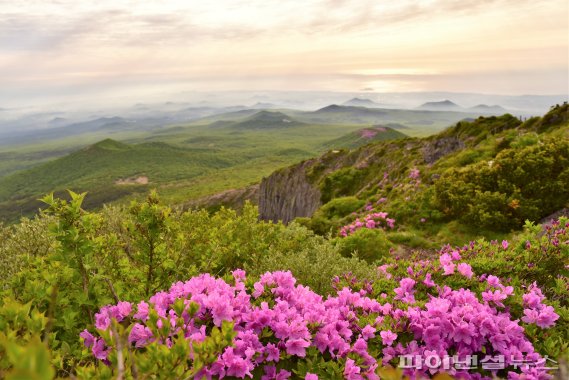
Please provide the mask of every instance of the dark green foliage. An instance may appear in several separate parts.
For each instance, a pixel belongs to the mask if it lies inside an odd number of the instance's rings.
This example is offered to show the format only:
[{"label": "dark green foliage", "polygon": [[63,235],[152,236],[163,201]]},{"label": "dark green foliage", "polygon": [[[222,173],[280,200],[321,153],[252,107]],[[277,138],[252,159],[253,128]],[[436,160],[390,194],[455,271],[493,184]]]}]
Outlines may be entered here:
[{"label": "dark green foliage", "polygon": [[340,252],[343,256],[350,257],[355,252],[357,257],[364,260],[369,263],[380,262],[384,259],[389,256],[389,251],[392,245],[387,238],[384,231],[380,229],[371,229],[363,228],[344,238],[337,239],[338,241]]},{"label": "dark green foliage", "polygon": [[373,280],[377,278],[377,273],[374,267],[368,265],[365,261],[352,257],[352,252],[346,252],[343,256],[339,250],[339,244],[334,244],[326,238],[316,235],[309,230],[293,222],[278,236],[278,240],[274,241],[273,245],[268,254],[258,256],[257,260],[244,266],[250,276],[257,276],[269,271],[290,270],[299,282],[309,287],[320,294],[328,294],[333,291],[331,280],[333,277],[348,273],[352,273],[360,279]]},{"label": "dark green foliage", "polygon": [[540,133],[548,131],[561,127],[566,124],[569,120],[569,104],[566,102],[560,105],[558,104],[551,107],[550,111],[541,118],[534,123],[529,124],[528,127]]},{"label": "dark green foliage", "polygon": [[[231,325],[212,329],[203,344],[193,344],[193,357],[189,357],[189,347],[182,333],[172,340],[172,349],[160,344],[151,344],[143,350],[132,350],[126,339],[133,324],[114,322],[104,339],[115,348],[109,358],[109,365],[94,363],[91,355],[82,346],[77,334],[85,327],[91,328],[93,311],[104,305],[118,300],[137,301],[177,280],[185,280],[203,271],[223,275],[237,268],[246,268],[249,278],[257,278],[267,271],[290,270],[300,283],[324,295],[342,288],[344,279],[355,289],[362,283],[372,280],[375,299],[383,292],[391,292],[401,277],[407,276],[407,268],[419,260],[413,255],[394,260],[389,253],[393,242],[420,246],[416,236],[401,232],[385,232],[379,229],[361,229],[347,238],[328,240],[294,223],[287,226],[258,221],[256,210],[248,204],[241,215],[225,208],[212,216],[203,211],[177,212],[161,204],[156,194],[151,193],[145,201],[137,202],[124,209],[109,207],[97,213],[87,212],[80,207],[84,196],[72,193],[70,201],[46,197],[49,207],[44,216],[17,226],[1,229],[4,238],[0,243],[0,252],[12,252],[17,243],[35,254],[23,258],[18,267],[12,270],[0,302],[0,378],[52,379],[53,375],[91,379],[132,378],[135,372],[138,377],[160,378],[166,370],[169,378],[190,378],[199,368],[215,359],[224,348],[231,344],[235,333]],[[569,313],[567,309],[566,288],[568,246],[564,242],[568,235],[557,232],[566,221],[544,230],[528,222],[525,233],[510,241],[510,249],[482,240],[462,249],[461,256],[470,263],[476,273],[491,273],[501,277],[517,289],[537,281],[561,318],[553,329],[542,330],[527,325],[527,334],[539,351],[557,357],[567,350]],[[280,365],[301,374],[310,371],[337,377],[342,366],[324,359],[311,347],[305,360],[283,361]],[[437,284],[469,288],[478,294],[485,289],[485,283],[458,275],[446,276],[439,273],[432,277]],[[360,203],[356,198],[342,198],[327,208],[328,215],[342,215]],[[389,263],[394,277],[388,280],[377,273],[377,263]],[[506,305],[520,313],[521,293],[516,293]],[[149,325],[155,336],[161,336],[157,315],[151,314]],[[421,304],[427,293],[419,283],[416,294]],[[49,246],[42,250],[33,239],[44,235],[48,238],[41,242]],[[330,280],[340,275],[340,283],[333,285]]]},{"label": "dark green foliage", "polygon": [[490,135],[495,135],[506,130],[515,128],[521,125],[522,123],[519,119],[507,113],[506,115],[500,116],[480,117],[473,122],[463,121],[457,123],[456,126],[450,128],[439,135],[442,136],[454,136],[464,140],[471,139],[475,145]]},{"label": "dark green foliage", "polygon": [[339,170],[326,177],[321,186],[321,199],[323,203],[329,202],[333,198],[342,196],[353,195],[365,176],[365,171],[356,169],[351,167],[347,167]]},{"label": "dark green foliage", "polygon": [[314,231],[320,234],[324,235],[329,232],[335,233],[340,227],[345,217],[361,209],[365,202],[353,196],[343,197],[333,199],[320,208],[315,213],[306,225]]},{"label": "dark green foliage", "polygon": [[448,216],[459,219],[466,223],[477,227],[504,230],[520,227],[525,220],[537,221],[565,206],[569,198],[569,141],[550,141],[539,145],[533,145],[520,149],[507,149],[498,154],[493,161],[474,164],[462,169],[449,169],[435,184],[437,206]]}]

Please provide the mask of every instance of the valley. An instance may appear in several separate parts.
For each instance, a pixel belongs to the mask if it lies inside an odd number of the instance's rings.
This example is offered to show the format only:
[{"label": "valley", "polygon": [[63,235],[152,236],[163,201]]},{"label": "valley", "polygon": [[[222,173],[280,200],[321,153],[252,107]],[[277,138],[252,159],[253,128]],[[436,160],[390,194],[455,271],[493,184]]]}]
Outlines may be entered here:
[{"label": "valley", "polygon": [[[353,148],[376,141],[414,136],[422,136],[438,131],[455,122],[476,115],[467,113],[386,109],[331,105],[312,112],[288,109],[222,109],[228,111],[180,124],[156,124],[156,119],[134,121],[119,117],[103,117],[96,120],[21,134],[0,144],[0,220],[15,221],[19,217],[32,215],[41,204],[36,200],[43,194],[53,191],[57,194],[63,194],[64,190],[89,191],[91,200],[86,206],[96,207],[109,202],[127,202],[140,196],[152,188],[158,189],[166,202],[184,204],[193,199],[256,183],[275,170],[333,149]],[[134,183],[127,186],[116,184],[118,180],[144,175],[149,180],[144,183]]]}]

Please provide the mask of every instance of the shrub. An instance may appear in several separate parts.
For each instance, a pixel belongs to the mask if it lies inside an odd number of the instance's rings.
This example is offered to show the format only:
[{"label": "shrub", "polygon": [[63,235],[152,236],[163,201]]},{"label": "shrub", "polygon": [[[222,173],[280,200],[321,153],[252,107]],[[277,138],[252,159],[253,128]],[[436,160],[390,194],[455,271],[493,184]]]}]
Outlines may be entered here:
[{"label": "shrub", "polygon": [[492,162],[483,162],[460,169],[449,169],[434,183],[436,206],[447,215],[461,220],[465,223],[478,227],[505,231],[521,227],[525,220],[537,221],[563,207],[569,199],[569,161],[569,141],[550,141],[540,145],[532,145],[522,149],[507,149],[498,154]]},{"label": "shrub", "polygon": [[334,198],[344,196],[353,195],[361,181],[365,178],[367,171],[356,169],[352,167],[348,167],[337,170],[326,177],[321,185],[321,199],[323,203],[327,203]]},{"label": "shrub", "polygon": [[381,260],[389,255],[389,250],[392,246],[383,230],[379,229],[371,229],[363,228],[346,237],[338,239],[338,244],[340,252],[343,256],[348,257],[355,253],[357,257],[370,263]]}]

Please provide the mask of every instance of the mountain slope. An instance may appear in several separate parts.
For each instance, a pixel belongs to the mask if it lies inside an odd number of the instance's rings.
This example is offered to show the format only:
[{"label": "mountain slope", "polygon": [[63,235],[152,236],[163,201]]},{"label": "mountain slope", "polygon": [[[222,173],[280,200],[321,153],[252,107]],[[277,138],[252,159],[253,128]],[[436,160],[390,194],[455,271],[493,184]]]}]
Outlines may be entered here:
[{"label": "mountain slope", "polygon": [[483,114],[503,114],[509,111],[506,110],[506,109],[498,105],[492,105],[480,104],[473,107],[468,108],[469,111],[476,112]]},{"label": "mountain slope", "polygon": [[449,100],[443,100],[445,101],[433,102],[427,102],[418,107],[418,109],[424,110],[447,111],[459,111],[463,108],[461,107],[455,103]]},{"label": "mountain slope", "polygon": [[44,194],[54,191],[60,191],[70,188],[79,191],[86,191],[97,194],[105,194],[109,201],[116,199],[115,194],[122,196],[144,190],[146,186],[138,185],[124,187],[125,183],[137,183],[136,179],[143,176],[152,185],[176,180],[182,178],[190,178],[202,175],[213,169],[221,169],[231,165],[230,161],[211,152],[200,151],[196,154],[197,149],[185,149],[158,142],[130,145],[107,139],[76,152],[33,168],[0,178],[0,217],[7,218],[16,210],[21,210],[24,214],[39,206],[33,200]]},{"label": "mountain slope", "polygon": [[347,106],[365,107],[374,108],[381,107],[381,105],[369,99],[363,98],[359,98],[355,97],[343,103],[342,105]]},{"label": "mountain slope", "polygon": [[[568,105],[555,107],[545,116],[522,122],[511,115],[482,117],[470,122],[463,121],[435,136],[373,143],[351,151],[333,151],[288,169],[291,178],[283,177],[281,171],[263,180],[259,190],[260,215],[263,219],[291,221],[295,216],[309,217],[299,221],[319,233],[337,233],[339,227],[354,220],[353,212],[363,216],[367,210],[386,211],[396,220],[402,231],[411,231],[421,239],[457,241],[483,235],[500,237],[499,232],[519,228],[526,219],[537,221],[569,205],[569,136]],[[311,212],[303,211],[296,215],[298,199],[312,199],[311,203],[304,206]],[[275,205],[267,194],[280,203]]]},{"label": "mountain slope", "polygon": [[399,139],[408,137],[407,135],[392,128],[387,126],[381,126],[380,125],[358,130],[345,135],[333,140],[326,142],[323,146],[327,149],[353,149],[363,145],[378,141]]},{"label": "mountain slope", "polygon": [[231,128],[238,129],[267,129],[286,128],[300,126],[304,124],[281,112],[275,111],[267,111],[263,110],[258,112],[242,121],[228,124]]}]

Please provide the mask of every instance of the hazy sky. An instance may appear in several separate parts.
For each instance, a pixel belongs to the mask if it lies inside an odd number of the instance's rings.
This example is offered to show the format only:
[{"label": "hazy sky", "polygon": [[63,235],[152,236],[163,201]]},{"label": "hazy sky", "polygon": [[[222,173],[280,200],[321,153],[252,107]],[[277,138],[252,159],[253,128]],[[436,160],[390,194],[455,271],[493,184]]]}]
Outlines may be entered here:
[{"label": "hazy sky", "polygon": [[319,0],[180,0],[176,1],[126,0],[0,0],[0,101],[5,103],[90,96],[139,96],[180,91],[229,90],[429,91],[434,90],[512,94],[557,94],[569,92],[569,12],[567,0]]}]

